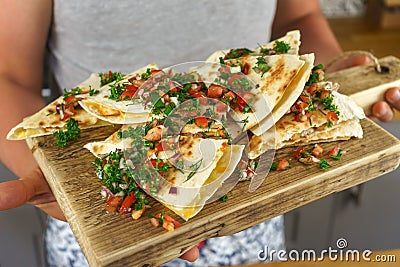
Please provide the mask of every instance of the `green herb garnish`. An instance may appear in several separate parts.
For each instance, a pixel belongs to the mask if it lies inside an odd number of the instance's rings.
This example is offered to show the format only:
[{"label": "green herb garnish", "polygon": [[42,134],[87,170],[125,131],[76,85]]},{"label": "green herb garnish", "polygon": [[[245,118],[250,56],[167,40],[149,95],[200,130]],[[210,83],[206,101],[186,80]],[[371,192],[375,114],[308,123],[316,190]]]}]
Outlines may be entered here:
[{"label": "green herb garnish", "polygon": [[261,78],[270,68],[270,67],[267,63],[263,57],[258,57],[257,60],[256,66],[252,68],[254,69],[254,70],[259,72],[260,74],[261,72]]},{"label": "green herb garnish", "polygon": [[224,59],[233,59],[240,58],[240,57],[248,55],[254,52],[254,51],[251,50],[246,48],[240,48],[236,49],[232,49],[226,54]]},{"label": "green herb garnish", "polygon": [[92,96],[97,95],[99,92],[99,90],[95,89],[90,86],[89,87],[89,95]]},{"label": "green herb garnish", "polygon": [[279,53],[287,53],[291,48],[289,44],[283,41],[275,41],[274,48],[275,51]]},{"label": "green herb garnish", "polygon": [[191,168],[192,170],[187,177],[187,180],[186,178],[185,182],[189,180],[196,174],[198,170],[201,166],[203,159],[200,159],[199,161],[195,163],[190,166],[190,170]]},{"label": "green herb garnish", "polygon": [[82,93],[82,89],[78,87],[74,87],[76,88],[73,88],[69,91],[67,91],[64,87],[64,95],[63,100],[66,100],[69,96],[73,96],[78,95]]},{"label": "green herb garnish", "polygon": [[110,71],[107,73],[99,73],[100,81],[100,85],[103,86],[110,83],[115,81],[117,82],[123,80],[123,76],[125,76],[120,72],[114,72]]},{"label": "green herb garnish", "polygon": [[321,159],[319,163],[320,168],[324,170],[326,170],[331,166],[325,159]]},{"label": "green herb garnish", "polygon": [[331,158],[336,160],[340,160],[342,155],[342,151],[343,150],[339,149],[337,155],[332,155],[330,156]]},{"label": "green herb garnish", "polygon": [[122,94],[126,89],[124,84],[111,84],[109,88],[110,94],[108,98],[115,101],[119,101]]},{"label": "green herb garnish", "polygon": [[150,68],[147,68],[146,72],[141,74],[141,79],[146,80],[148,80],[151,76],[152,75],[151,70]]},{"label": "green herb garnish", "polygon": [[270,170],[275,171],[277,170],[277,164],[273,162],[272,161],[270,168]]},{"label": "green herb garnish", "polygon": [[224,202],[228,201],[228,198],[227,194],[224,195],[219,198],[220,201]]},{"label": "green herb garnish", "polygon": [[69,141],[73,141],[78,139],[80,135],[80,130],[78,121],[74,120],[75,119],[69,118],[66,123],[67,129],[64,131],[60,130],[56,131],[53,135],[55,136],[57,140],[56,145],[62,147],[66,146]]}]

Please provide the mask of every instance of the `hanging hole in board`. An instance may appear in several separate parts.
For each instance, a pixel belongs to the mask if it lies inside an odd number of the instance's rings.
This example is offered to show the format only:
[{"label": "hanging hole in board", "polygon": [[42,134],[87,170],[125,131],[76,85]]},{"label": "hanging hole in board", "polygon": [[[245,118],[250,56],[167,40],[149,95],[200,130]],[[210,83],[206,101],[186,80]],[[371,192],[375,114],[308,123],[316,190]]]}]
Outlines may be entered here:
[{"label": "hanging hole in board", "polygon": [[386,66],[382,66],[381,64],[380,68],[380,72],[377,66],[375,68],[375,72],[377,72],[379,74],[386,74],[390,72],[390,68]]}]

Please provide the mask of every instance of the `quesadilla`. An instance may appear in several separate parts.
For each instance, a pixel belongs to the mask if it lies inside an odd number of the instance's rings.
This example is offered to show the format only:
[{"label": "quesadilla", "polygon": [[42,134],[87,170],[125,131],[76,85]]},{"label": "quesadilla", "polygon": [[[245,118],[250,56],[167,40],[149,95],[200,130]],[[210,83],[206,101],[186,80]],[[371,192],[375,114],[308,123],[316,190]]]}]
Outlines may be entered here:
[{"label": "quesadilla", "polygon": [[[330,110],[323,107],[310,111],[308,115],[303,119],[303,115],[300,115],[296,112],[291,112],[283,116],[275,125],[275,127],[265,132],[260,136],[253,136],[250,140],[250,147],[249,158],[253,159],[259,156],[272,146],[270,145],[275,143],[275,149],[293,145],[341,140],[346,140],[352,137],[362,138],[363,132],[359,120],[365,118],[363,110],[350,98],[335,91],[331,91],[326,98],[329,98],[329,107],[335,109],[335,111]],[[327,82],[323,90],[332,87],[332,83]],[[298,107],[292,105],[292,110]]]},{"label": "quesadilla", "polygon": [[30,137],[34,137],[52,134],[59,130],[65,130],[67,121],[70,117],[78,122],[80,128],[87,128],[107,125],[110,124],[91,115],[77,105],[77,101],[80,99],[84,99],[90,95],[90,93],[96,92],[100,85],[101,80],[98,74],[91,74],[89,78],[69,91],[65,91],[64,96],[61,96],[36,113],[26,118],[19,124],[9,131],[6,139],[13,140],[20,140]]},{"label": "quesadilla", "polygon": [[126,124],[146,122],[150,111],[139,97],[134,96],[138,94],[141,95],[139,88],[143,89],[142,87],[146,82],[146,85],[151,86],[156,75],[162,72],[155,64],[150,64],[123,77],[123,79],[104,86],[99,89],[99,94],[87,98],[78,102],[80,106],[95,117],[114,124]]}]

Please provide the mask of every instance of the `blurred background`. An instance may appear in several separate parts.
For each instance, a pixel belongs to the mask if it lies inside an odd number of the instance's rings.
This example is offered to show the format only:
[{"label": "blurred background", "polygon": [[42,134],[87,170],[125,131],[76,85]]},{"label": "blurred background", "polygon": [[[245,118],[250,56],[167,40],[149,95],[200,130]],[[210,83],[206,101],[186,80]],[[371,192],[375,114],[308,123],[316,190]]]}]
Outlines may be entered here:
[{"label": "blurred background", "polygon": [[[398,211],[400,180],[400,169],[391,173],[361,185],[325,198],[285,214],[287,249],[314,249],[319,251],[335,244],[338,238],[345,238],[349,244],[349,248],[377,250],[400,249],[400,215]],[[371,52],[378,58],[390,55],[400,58],[400,0],[320,0],[324,13],[328,18],[332,28],[344,50],[366,50]],[[0,267],[29,266],[45,266],[42,244],[42,235],[45,224],[45,217],[39,210],[27,205],[16,209],[0,212]],[[380,125],[400,139],[400,121],[396,121]],[[4,167],[0,164],[0,181],[16,178]]]}]

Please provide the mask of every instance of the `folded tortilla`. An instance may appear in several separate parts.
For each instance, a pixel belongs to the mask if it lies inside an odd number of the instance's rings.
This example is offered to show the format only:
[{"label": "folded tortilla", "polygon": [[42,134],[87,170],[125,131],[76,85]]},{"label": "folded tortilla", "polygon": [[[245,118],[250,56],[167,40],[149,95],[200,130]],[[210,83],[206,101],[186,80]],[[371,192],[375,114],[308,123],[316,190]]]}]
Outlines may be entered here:
[{"label": "folded tortilla", "polygon": [[[309,121],[301,122],[296,122],[294,113],[289,113],[285,115],[276,123],[275,128],[271,128],[260,136],[252,136],[250,143],[250,149],[248,157],[252,159],[256,158],[269,149],[275,144],[275,150],[283,147],[302,143],[303,144],[311,142],[324,142],[336,140],[350,139],[352,137],[362,138],[362,129],[358,121],[366,117],[362,108],[357,105],[352,99],[333,90],[332,95],[340,113],[337,124],[330,127],[327,126],[328,122],[325,114],[318,110],[312,112],[310,118],[312,126]],[[310,141],[306,140],[310,137]]]},{"label": "folded tortilla", "polygon": [[287,113],[288,107],[291,107],[296,101],[301,94],[303,90],[305,85],[308,80],[312,70],[314,62],[314,54],[308,54],[304,55],[301,55],[299,59],[304,60],[305,63],[302,67],[299,72],[289,85],[288,87],[279,101],[273,108],[270,114],[261,120],[260,120],[259,124],[255,126],[250,129],[255,135],[260,135],[265,132],[269,129],[274,126],[275,123]]},{"label": "folded tortilla", "polygon": [[[135,104],[130,100],[125,100],[117,101],[109,99],[110,93],[110,87],[111,83],[100,88],[100,93],[96,95],[88,97],[85,99],[79,102],[80,106],[95,117],[113,124],[128,124],[145,122],[148,120],[151,109],[147,109],[143,104]],[[154,64],[149,64],[125,76],[123,80],[117,82],[116,84],[122,84],[127,83],[130,78],[146,73],[147,69],[155,70],[159,68]]]},{"label": "folded tortilla", "polygon": [[[66,120],[61,120],[61,116],[56,111],[56,107],[63,102],[63,96],[61,96],[36,113],[26,118],[24,118],[22,122],[11,129],[7,136],[7,139],[12,140],[21,140],[30,137],[34,137],[52,134],[57,131],[66,129]],[[79,128],[88,128],[106,125],[110,124],[87,113],[85,110],[77,108],[74,115],[70,117],[79,122]],[[82,89],[82,91],[88,91],[91,89],[98,89],[100,86],[100,78],[98,74],[91,74],[89,78],[80,84],[76,86]],[[84,98],[88,96],[88,94],[81,94],[76,97]]]}]

